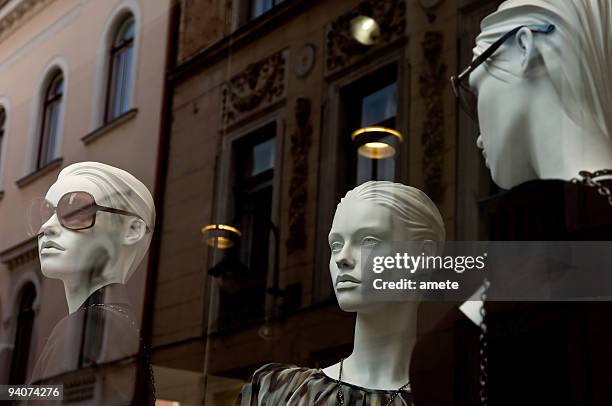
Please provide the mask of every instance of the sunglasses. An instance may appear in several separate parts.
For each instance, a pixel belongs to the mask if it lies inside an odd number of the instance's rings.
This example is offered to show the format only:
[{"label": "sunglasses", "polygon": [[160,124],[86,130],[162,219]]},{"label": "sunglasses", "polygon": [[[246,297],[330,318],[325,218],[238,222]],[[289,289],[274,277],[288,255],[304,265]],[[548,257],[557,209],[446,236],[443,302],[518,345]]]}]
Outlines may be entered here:
[{"label": "sunglasses", "polygon": [[548,34],[553,32],[556,27],[552,24],[546,24],[542,25],[521,25],[508,32],[496,41],[479,56],[473,60],[471,64],[458,75],[450,78],[451,83],[454,94],[462,110],[473,120],[478,124],[477,105],[477,96],[470,87],[468,81],[470,74],[479,66],[489,58],[500,48],[502,44],[517,33],[521,29],[526,27],[535,33],[539,33]]},{"label": "sunglasses", "polygon": [[[102,211],[117,214],[135,217],[140,219],[146,224],[145,220],[137,214],[124,210],[97,205],[93,195],[84,191],[75,191],[64,194],[59,200],[56,207],[45,199],[40,208],[40,224],[44,224],[56,213],[60,224],[66,229],[75,230],[82,230],[90,228],[95,225],[97,212]],[[150,228],[147,225],[146,232],[150,232]],[[38,236],[42,234],[40,230]]]}]

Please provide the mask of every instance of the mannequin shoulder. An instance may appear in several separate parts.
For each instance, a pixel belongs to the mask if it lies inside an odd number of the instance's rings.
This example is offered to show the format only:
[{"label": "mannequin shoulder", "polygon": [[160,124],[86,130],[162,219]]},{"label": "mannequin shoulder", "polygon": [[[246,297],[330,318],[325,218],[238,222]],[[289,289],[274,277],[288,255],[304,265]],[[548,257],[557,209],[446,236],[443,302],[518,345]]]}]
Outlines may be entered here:
[{"label": "mannequin shoulder", "polygon": [[[257,369],[243,387],[237,405],[251,405],[285,404],[286,400],[290,398],[309,399],[313,393],[319,393],[319,388],[327,379],[322,373],[320,369],[315,369],[280,363],[268,363]],[[306,400],[306,403],[297,403],[300,404],[312,404]]]},{"label": "mannequin shoulder", "polygon": [[298,365],[279,363],[269,363],[262,366],[256,370],[253,374],[253,378],[259,378],[275,376],[276,377],[286,375],[296,376],[297,375],[302,375],[307,376],[320,371],[320,370],[297,366]]}]

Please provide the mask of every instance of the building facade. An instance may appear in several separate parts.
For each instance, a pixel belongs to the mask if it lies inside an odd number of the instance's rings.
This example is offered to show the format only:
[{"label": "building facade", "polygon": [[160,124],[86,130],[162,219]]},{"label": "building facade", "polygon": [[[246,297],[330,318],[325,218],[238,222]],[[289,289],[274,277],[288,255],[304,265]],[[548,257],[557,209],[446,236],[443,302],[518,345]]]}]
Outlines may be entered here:
[{"label": "building facade", "polygon": [[[26,211],[33,200],[44,196],[62,168],[79,161],[98,161],[127,170],[139,179],[155,194],[158,166],[159,140],[167,47],[170,0],[117,0],[107,1],[79,0],[9,0],[1,2],[0,13],[0,317],[0,384],[17,384],[26,382],[51,330],[68,311],[61,281],[48,279],[41,276],[36,235],[37,230],[28,230]],[[128,290],[141,316],[145,297],[148,263],[146,259],[128,284]],[[96,389],[97,375],[93,381],[76,377],[73,392],[88,404],[103,404],[103,395]],[[72,396],[66,391],[66,402]]]},{"label": "building facade", "polygon": [[[390,180],[418,187],[431,196],[444,216],[448,239],[478,239],[486,233],[478,202],[495,191],[475,143],[478,133],[474,123],[458,111],[448,78],[470,63],[480,20],[499,6],[500,1],[474,0],[385,0],[304,1],[300,0],[200,1],[180,1],[181,13],[176,66],[168,79],[172,100],[172,125],[169,130],[168,160],[151,341],[160,397],[186,404],[231,405],[245,380],[258,367],[271,360],[311,367],[328,366],[351,352],[354,316],[339,311],[330,281],[328,234],[336,205],[348,190],[369,179]],[[350,137],[356,129],[376,125],[399,131],[403,139],[392,158],[376,161],[359,155]],[[219,232],[219,225],[237,229],[240,235],[234,242],[208,244],[211,233]],[[372,19],[379,29],[358,41],[355,23],[372,28]]]}]

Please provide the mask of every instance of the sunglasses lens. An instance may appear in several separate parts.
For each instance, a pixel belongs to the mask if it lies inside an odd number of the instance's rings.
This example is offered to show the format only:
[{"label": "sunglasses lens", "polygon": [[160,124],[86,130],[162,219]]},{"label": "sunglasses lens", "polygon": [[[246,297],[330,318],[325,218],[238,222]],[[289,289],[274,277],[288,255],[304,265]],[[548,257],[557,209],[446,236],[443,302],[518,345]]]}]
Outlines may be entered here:
[{"label": "sunglasses lens", "polygon": [[75,230],[84,229],[92,226],[94,222],[96,212],[95,207],[95,202],[93,197],[87,193],[79,192],[70,192],[63,196],[58,203],[57,210],[58,216],[62,225],[67,228]]},{"label": "sunglasses lens", "polygon": [[41,231],[42,226],[54,215],[55,211],[53,205],[43,198],[42,197],[33,199],[29,204],[25,216],[27,227],[27,234],[32,237],[38,235]]}]

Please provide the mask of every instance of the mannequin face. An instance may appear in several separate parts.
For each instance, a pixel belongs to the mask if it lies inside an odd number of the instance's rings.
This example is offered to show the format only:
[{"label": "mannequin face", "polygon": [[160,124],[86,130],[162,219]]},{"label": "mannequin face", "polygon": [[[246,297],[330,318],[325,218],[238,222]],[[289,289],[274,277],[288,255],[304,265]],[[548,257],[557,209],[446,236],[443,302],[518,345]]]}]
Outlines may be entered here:
[{"label": "mannequin face", "polygon": [[371,300],[365,301],[363,284],[365,272],[372,272],[363,268],[362,249],[373,249],[378,244],[385,241],[392,241],[407,240],[411,237],[405,232],[405,227],[393,227],[393,216],[390,210],[370,201],[358,199],[346,200],[337,208],[328,238],[331,253],[330,264],[330,274],[337,299],[342,310],[347,311],[372,311],[376,306]]},{"label": "mannequin face", "polygon": [[494,54],[495,64],[482,63],[470,76],[470,86],[478,97],[478,116],[480,128],[480,134],[477,140],[477,145],[482,151],[486,166],[490,169],[494,182],[502,188],[509,189],[524,182],[537,178],[532,160],[536,153],[531,149],[536,146],[533,138],[546,134],[550,135],[551,127],[555,120],[559,121],[560,104],[553,100],[554,89],[546,84],[546,79],[540,75],[530,75],[537,68],[532,65],[527,73],[525,64],[541,64],[541,62],[527,61],[526,48],[534,44],[525,45],[520,41],[529,41],[533,38],[525,39],[519,31],[516,39],[512,39]]},{"label": "mannequin face", "polygon": [[[108,265],[116,262],[120,243],[123,233],[123,223],[116,219],[111,218],[116,214],[102,212],[97,212],[95,224],[92,228],[81,230],[72,230],[62,227],[55,213],[41,228],[42,235],[38,239],[39,253],[42,273],[48,277],[80,284],[85,288],[99,278],[108,278],[112,280],[113,275],[104,275],[100,274]],[[72,191],[86,191],[93,195],[97,203],[104,202],[104,193],[92,182],[82,177],[71,176],[63,178],[52,185],[45,197],[53,206],[57,206],[59,199],[65,194]],[[53,242],[57,247],[43,248],[44,243]]]}]

